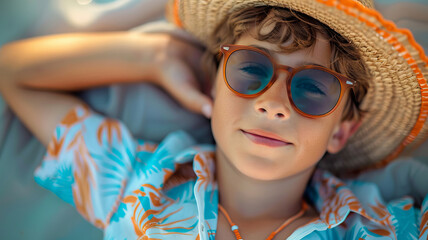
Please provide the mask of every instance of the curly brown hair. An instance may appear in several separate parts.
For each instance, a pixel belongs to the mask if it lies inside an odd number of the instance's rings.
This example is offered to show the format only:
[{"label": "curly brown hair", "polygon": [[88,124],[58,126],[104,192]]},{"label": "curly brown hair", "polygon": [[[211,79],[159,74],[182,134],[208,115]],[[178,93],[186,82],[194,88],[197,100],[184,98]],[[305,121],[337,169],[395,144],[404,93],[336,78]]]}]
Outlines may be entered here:
[{"label": "curly brown hair", "polygon": [[[326,25],[315,19],[307,15],[284,8],[266,6],[262,7],[252,7],[239,10],[232,13],[216,28],[207,45],[207,49],[204,55],[203,67],[211,77],[217,72],[219,62],[218,55],[220,46],[224,44],[233,44],[244,34],[249,34],[257,40],[264,41],[277,45],[281,52],[288,53],[307,48],[313,48],[317,39],[317,33],[320,33],[329,40],[332,51],[331,59],[329,68],[348,77],[358,82],[358,87],[351,91],[350,96],[347,100],[343,115],[342,120],[360,119],[364,112],[359,106],[368,90],[368,83],[371,78],[369,71],[363,60],[359,51],[354,45]],[[267,27],[271,31],[261,30]],[[283,44],[291,40],[290,44],[285,45]]]}]

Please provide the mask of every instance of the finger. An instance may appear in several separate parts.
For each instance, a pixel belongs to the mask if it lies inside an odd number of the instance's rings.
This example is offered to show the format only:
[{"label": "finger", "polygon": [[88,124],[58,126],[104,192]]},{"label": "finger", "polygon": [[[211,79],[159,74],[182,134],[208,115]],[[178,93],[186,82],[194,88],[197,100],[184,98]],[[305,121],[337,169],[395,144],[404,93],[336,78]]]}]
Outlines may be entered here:
[{"label": "finger", "polygon": [[200,90],[194,75],[192,71],[187,64],[180,60],[170,60],[163,69],[162,76],[162,87],[169,93],[182,105],[186,108],[194,112],[202,114],[208,118],[211,116],[212,102],[210,98],[202,93]]}]

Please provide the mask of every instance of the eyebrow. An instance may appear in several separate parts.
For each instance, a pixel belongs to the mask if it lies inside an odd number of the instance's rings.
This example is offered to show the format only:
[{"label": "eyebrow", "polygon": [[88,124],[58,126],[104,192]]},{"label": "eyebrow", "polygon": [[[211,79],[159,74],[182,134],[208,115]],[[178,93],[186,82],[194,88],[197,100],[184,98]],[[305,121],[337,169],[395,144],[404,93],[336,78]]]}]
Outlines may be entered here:
[{"label": "eyebrow", "polygon": [[319,66],[325,68],[329,69],[329,68],[323,65],[311,62],[302,62],[301,64],[302,66],[311,65]]},{"label": "eyebrow", "polygon": [[272,52],[268,49],[258,45],[250,45],[248,46],[253,47],[263,51],[269,54],[269,55],[273,55],[271,54]]},{"label": "eyebrow", "polygon": [[[279,53],[281,52],[277,51],[272,51],[264,47],[257,45],[248,45],[255,48],[256,48],[265,52],[271,56],[272,58],[273,56],[272,52]],[[323,67],[329,69],[328,67],[323,65],[312,62],[310,62],[304,61],[306,62],[302,62],[297,65],[301,66],[312,65]]]}]

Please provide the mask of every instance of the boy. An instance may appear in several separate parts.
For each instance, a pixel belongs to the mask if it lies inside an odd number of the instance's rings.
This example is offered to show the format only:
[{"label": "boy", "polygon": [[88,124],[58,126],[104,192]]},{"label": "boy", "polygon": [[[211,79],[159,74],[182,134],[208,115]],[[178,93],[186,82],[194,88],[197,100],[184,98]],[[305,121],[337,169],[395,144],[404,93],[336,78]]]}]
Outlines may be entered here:
[{"label": "boy", "polygon": [[[407,146],[419,142],[428,130],[425,115],[428,107],[423,95],[426,90],[426,58],[409,33],[397,29],[371,9],[371,2],[302,0],[296,1],[189,1],[171,2],[171,16],[177,24],[198,37],[213,55],[221,51],[213,92],[212,131],[218,147],[198,145],[184,132],[174,132],[159,145],[134,139],[121,122],[101,117],[73,96],[39,89],[68,88],[57,83],[14,73],[2,65],[7,78],[1,85],[2,94],[19,116],[47,146],[55,125],[54,137],[49,141],[47,158],[36,172],[36,180],[74,206],[88,221],[105,230],[105,239],[242,239],[241,234],[247,239],[321,239],[388,239],[409,236],[422,239],[427,237],[427,200],[422,203],[420,215],[414,211],[412,198],[400,198],[386,204],[375,185],[351,180],[343,181],[324,170],[314,168],[321,159],[321,166],[337,173],[356,171],[388,162]],[[27,114],[44,110],[46,115],[41,123]],[[144,80],[155,74],[150,64],[143,66]],[[107,82],[68,84],[70,90]],[[31,102],[19,101],[14,94],[24,94]],[[136,81],[142,77],[140,72],[135,72],[135,77],[126,81]]]}]

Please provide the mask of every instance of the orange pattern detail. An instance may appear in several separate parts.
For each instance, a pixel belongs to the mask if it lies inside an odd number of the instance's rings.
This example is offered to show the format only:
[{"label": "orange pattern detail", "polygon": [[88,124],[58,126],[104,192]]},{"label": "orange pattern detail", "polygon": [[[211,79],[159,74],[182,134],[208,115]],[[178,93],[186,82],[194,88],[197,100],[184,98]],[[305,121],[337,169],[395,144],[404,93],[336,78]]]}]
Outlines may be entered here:
[{"label": "orange pattern detail", "polygon": [[390,232],[386,230],[382,229],[372,229],[374,230],[369,230],[369,231],[378,235],[385,236],[389,236],[390,234]]},{"label": "orange pattern detail", "polygon": [[[351,211],[358,213],[362,216],[370,220],[378,223],[384,226],[389,229],[376,229],[371,232],[384,236],[394,235],[396,240],[395,232],[392,226],[393,226],[390,220],[391,214],[387,211],[385,206],[380,203],[381,202],[376,201],[376,205],[370,205],[370,208],[381,218],[379,220],[368,215],[357,198],[353,195],[351,191],[347,189],[340,189],[339,192],[327,192],[324,201],[330,203],[330,204],[324,206],[320,214],[321,219],[317,218],[310,222],[315,222],[319,220],[325,222],[330,229],[333,225],[329,217],[333,214],[335,222],[338,222],[340,216],[338,211],[343,207],[348,206]],[[321,189],[338,189],[338,185],[343,185],[344,183],[334,178],[327,179],[320,179],[323,186],[322,185]]]},{"label": "orange pattern detail", "polygon": [[[367,218],[372,220],[378,222],[389,229],[389,231],[384,229],[368,230],[379,235],[385,236],[389,236],[392,234],[394,235],[395,239],[397,238],[394,230],[393,225],[391,222],[391,215],[387,210],[386,206],[377,201],[376,200],[376,205],[370,205],[370,207],[381,219],[379,222],[378,220],[372,218],[366,214],[361,214]],[[387,235],[382,235],[382,234],[386,234]]]},{"label": "orange pattern detail", "polygon": [[98,168],[94,160],[90,155],[88,151],[82,135],[80,135],[78,143],[78,149],[75,150],[75,156],[74,161],[76,168],[73,173],[75,183],[73,186],[72,191],[74,203],[79,213],[86,219],[91,222],[96,226],[100,228],[105,228],[105,224],[100,219],[96,219],[94,215],[91,196],[91,184],[95,187],[95,182],[89,163],[96,169]]},{"label": "orange pattern detail", "polygon": [[113,215],[117,211],[119,206],[120,206],[122,196],[123,196],[125,190],[124,186],[127,186],[127,181],[128,180],[124,179],[121,184],[120,192],[119,193],[115,201],[115,202],[112,207],[111,211],[107,214],[106,219],[106,224],[109,224],[110,222],[110,220]]},{"label": "orange pattern detail", "polygon": [[424,234],[428,229],[428,211],[426,211],[422,217],[421,219],[420,230],[421,234],[420,232],[420,237],[424,235]]},{"label": "orange pattern detail", "polygon": [[208,152],[206,153],[199,153],[194,157],[194,161],[197,161],[200,165],[202,169],[202,171],[200,170],[196,170],[195,172],[198,178],[197,182],[199,183],[198,191],[200,191],[201,186],[205,184],[205,190],[207,189],[208,185],[208,183],[214,181],[214,179],[212,175],[211,177],[211,172],[208,167],[207,162],[207,158],[211,158],[215,157],[213,152]]},{"label": "orange pattern detail", "polygon": [[79,122],[81,122],[88,116],[90,112],[88,107],[85,105],[80,105],[81,109],[85,110],[82,116],[79,116],[77,112],[77,108],[73,109],[73,110],[68,112],[68,113],[63,119],[61,122],[61,124],[67,126],[65,127],[69,128],[73,125]]},{"label": "orange pattern detail", "polygon": [[[168,223],[162,223],[171,216],[182,210],[182,207],[162,217],[157,217],[157,215],[160,215],[174,203],[173,200],[166,198],[166,203],[162,203],[162,194],[160,189],[155,187],[150,184],[144,184],[140,186],[147,189],[148,194],[140,189],[133,191],[133,193],[142,196],[149,196],[150,201],[154,207],[161,208],[157,210],[153,209],[143,209],[139,201],[137,196],[126,196],[123,200],[124,203],[131,203],[134,208],[133,216],[131,218],[133,224],[134,230],[139,239],[155,240],[155,238],[148,238],[146,232],[150,229],[160,229],[164,230],[179,229],[191,229],[193,228],[179,227],[168,227],[171,225],[186,221],[190,219],[195,218],[193,216],[180,220]],[[176,232],[171,232],[167,233],[158,233],[161,235],[177,234],[184,235],[191,235],[191,234]],[[148,218],[151,216],[151,219]]]},{"label": "orange pattern detail", "polygon": [[104,225],[101,220],[95,218],[93,211],[92,201],[91,196],[91,188],[90,183],[94,181],[93,178],[92,173],[89,166],[85,156],[82,154],[81,156],[76,150],[75,155],[75,159],[76,169],[73,174],[74,176],[75,184],[72,189],[74,202],[76,208],[81,215],[86,219],[91,222],[95,225],[100,228],[104,228]]},{"label": "orange pattern detail", "polygon": [[49,144],[47,148],[47,151],[50,156],[54,158],[57,158],[59,153],[61,149],[63,144],[64,144],[64,137],[60,137],[62,138],[58,140],[55,136],[52,136],[52,139]]},{"label": "orange pattern detail", "polygon": [[113,119],[105,119],[103,123],[99,126],[97,134],[98,140],[100,145],[102,145],[102,135],[105,130],[107,131],[107,135],[108,141],[111,146],[112,142],[112,139],[113,131],[116,131],[118,140],[121,141],[121,134],[120,123],[117,121]]},{"label": "orange pattern detail", "polygon": [[139,199],[135,196],[130,195],[128,196],[127,196],[121,201],[126,204],[131,203],[132,203],[133,206],[137,201]]},{"label": "orange pattern detail", "polygon": [[[339,211],[342,207],[348,206],[351,211],[364,215],[365,212],[357,198],[347,189],[339,190],[343,193],[330,192],[325,200],[325,201],[331,203],[324,206],[321,211],[321,215],[325,216],[325,221],[330,229],[335,223],[339,221],[340,216]],[[345,184],[339,181],[335,181],[334,183],[330,182],[335,180],[330,178],[331,179],[322,179],[321,183],[322,183],[324,189],[330,189],[332,185],[337,190],[341,186]],[[330,217],[332,214],[334,217],[334,222],[331,222]]]},{"label": "orange pattern detail", "polygon": [[[72,126],[73,125],[77,123],[81,122],[87,117],[88,117],[90,112],[88,107],[85,105],[80,105],[79,107],[84,111],[83,115],[79,117],[79,115],[77,112],[77,107],[68,112],[64,118],[62,120],[60,124],[65,126],[66,128],[66,133],[62,134],[63,138],[62,136],[59,140],[55,137],[57,136],[52,136],[52,139],[49,144],[47,148],[47,151],[49,155],[55,158],[57,158],[60,151],[64,143],[64,137]],[[81,132],[79,132],[69,144],[67,148],[68,151],[73,145],[75,145],[77,140],[81,134]]]},{"label": "orange pattern detail", "polygon": [[78,140],[82,138],[82,133],[80,129],[78,133],[76,133],[76,134],[71,142],[68,144],[67,149],[68,150],[69,150],[75,146],[77,144]]},{"label": "orange pattern detail", "polygon": [[140,152],[148,152],[152,153],[157,149],[158,145],[156,144],[149,143],[145,143],[141,145],[138,145],[137,147],[137,151]]},{"label": "orange pattern detail", "polygon": [[410,203],[406,205],[403,207],[403,210],[407,210],[406,211],[411,209],[413,205],[414,204]]},{"label": "orange pattern detail", "polygon": [[377,205],[370,205],[370,207],[382,220],[386,217],[390,215],[388,211],[387,211],[385,206],[384,206],[378,202],[377,201]]}]

